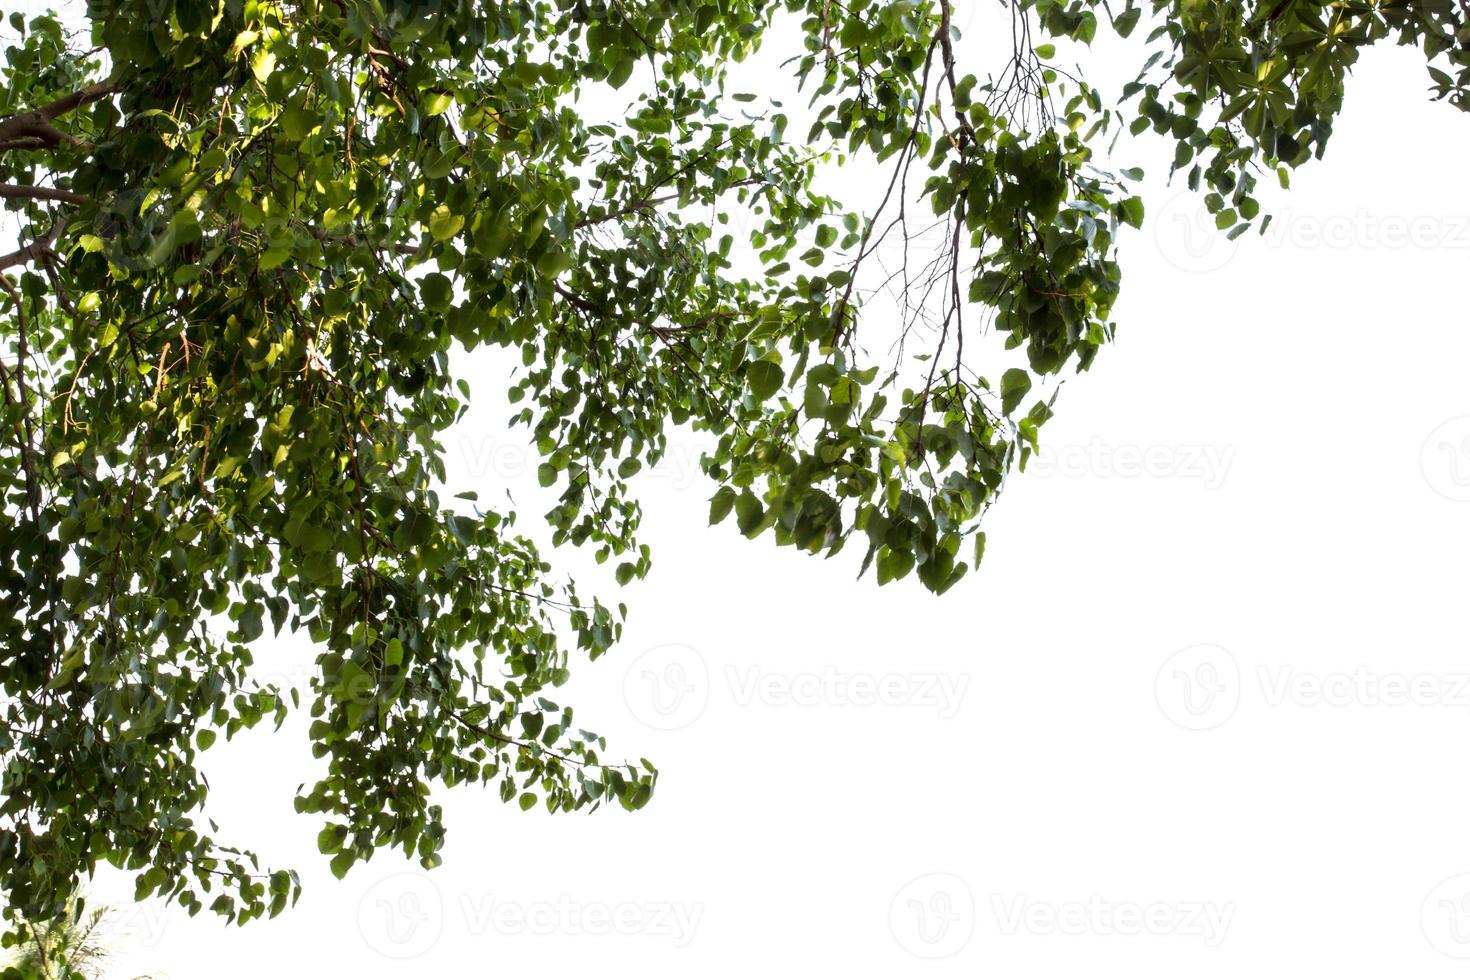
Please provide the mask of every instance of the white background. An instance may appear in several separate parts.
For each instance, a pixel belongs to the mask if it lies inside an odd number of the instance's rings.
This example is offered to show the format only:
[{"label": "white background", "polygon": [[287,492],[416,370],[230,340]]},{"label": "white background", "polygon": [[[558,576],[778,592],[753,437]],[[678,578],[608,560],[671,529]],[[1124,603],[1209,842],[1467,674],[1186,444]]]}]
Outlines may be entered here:
[{"label": "white background", "polygon": [[[1145,139],[1120,151],[1119,165],[1150,161],[1148,225],[1126,237],[1118,338],[1089,374],[1066,383],[1039,465],[1013,480],[990,519],[986,565],[944,597],[852,580],[859,554],[825,563],[705,525],[710,486],[697,474],[698,441],[676,434],[666,464],[641,478],[655,571],[625,595],[632,613],[622,648],[577,672],[562,696],[620,757],[648,756],[661,768],[659,792],[645,811],[551,816],[500,805],[491,789],[442,792],[450,832],[445,865],[430,875],[388,853],[336,882],[315,850],[316,820],[293,813],[292,791],[314,774],[297,718],[280,738],[259,730],[211,752],[212,808],[222,834],[302,873],[305,897],[281,919],[237,929],[153,904],[132,907],[124,875],[102,875],[91,894],[112,904],[113,975],[175,977],[576,975],[738,977],[812,969],[853,977],[1463,976],[1470,950],[1470,781],[1466,780],[1470,695],[1464,600],[1470,537],[1470,392],[1466,385],[1470,209],[1464,185],[1470,118],[1426,99],[1422,56],[1384,48],[1358,66],[1328,159],[1300,172],[1267,237],[1215,238],[1194,199],[1162,181],[1171,146]],[[535,524],[534,461],[488,399],[447,439],[454,489],[515,490],[526,526]],[[262,644],[262,663],[289,678],[310,668],[305,644]],[[476,392],[493,392],[505,374],[488,361],[462,362]],[[858,207],[873,185],[850,179],[845,198]]]}]

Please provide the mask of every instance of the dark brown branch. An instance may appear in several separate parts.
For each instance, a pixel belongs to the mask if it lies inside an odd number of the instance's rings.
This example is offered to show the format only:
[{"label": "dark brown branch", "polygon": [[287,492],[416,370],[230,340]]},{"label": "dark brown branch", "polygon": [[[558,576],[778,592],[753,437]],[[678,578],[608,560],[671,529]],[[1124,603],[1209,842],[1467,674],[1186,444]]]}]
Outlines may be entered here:
[{"label": "dark brown branch", "polygon": [[[611,212],[595,217],[583,218],[577,222],[576,227],[581,228],[617,220],[628,215],[652,209],[658,206],[678,199],[680,194],[673,193],[655,197],[648,197]],[[767,179],[763,177],[752,177],[730,183],[724,190],[764,183]]]},{"label": "dark brown branch", "polygon": [[569,289],[558,281],[554,285],[556,292],[570,303],[575,308],[585,313],[600,316],[605,316],[602,310],[581,295]]},{"label": "dark brown branch", "polygon": [[517,747],[523,750],[535,750],[541,755],[554,759],[576,768],[595,768],[604,770],[622,768],[628,764],[615,765],[576,759],[554,751],[539,743],[527,742],[497,732],[484,726],[473,723],[457,710],[450,708],[447,712],[465,728],[474,733],[506,745]]},{"label": "dark brown branch", "polygon": [[679,194],[669,194],[658,197],[647,198],[601,216],[593,218],[585,218],[578,221],[576,227],[581,228],[616,220],[633,213],[656,207],[660,204],[678,199]]},{"label": "dark brown branch", "polygon": [[37,261],[41,261],[54,256],[54,246],[64,229],[67,219],[59,219],[45,235],[20,248],[0,256],[0,270]]},{"label": "dark brown branch", "polygon": [[62,97],[38,109],[36,113],[48,120],[54,120],[76,109],[106,97],[116,91],[116,82],[111,79],[97,83]]},{"label": "dark brown branch", "polygon": [[0,285],[8,294],[15,306],[17,334],[17,360],[14,370],[6,378],[6,399],[9,403],[9,377],[14,376],[17,386],[19,404],[23,413],[23,432],[20,424],[16,428],[17,435],[21,436],[20,453],[28,500],[33,524],[40,528],[39,510],[41,501],[41,491],[35,468],[36,460],[34,430],[30,412],[30,397],[25,378],[26,364],[29,357],[28,330],[23,298],[14,281],[10,277],[0,274]]},{"label": "dark brown branch", "polygon": [[54,126],[54,121],[78,108],[104,98],[116,91],[116,83],[110,79],[79,90],[31,111],[16,114],[0,121],[0,150],[51,147],[63,144],[79,145],[80,141]]},{"label": "dark brown branch", "polygon": [[[308,227],[307,231],[315,238],[325,244],[344,244],[353,248],[365,245],[377,255],[376,243],[369,241],[365,241],[354,234],[338,235],[334,236],[317,227]],[[394,254],[405,257],[413,256],[419,254],[419,248],[400,244],[394,244],[388,249]]]},{"label": "dark brown branch", "polygon": [[88,197],[67,190],[31,185],[0,185],[0,199],[24,199],[57,201],[74,204],[81,204],[90,201]]}]

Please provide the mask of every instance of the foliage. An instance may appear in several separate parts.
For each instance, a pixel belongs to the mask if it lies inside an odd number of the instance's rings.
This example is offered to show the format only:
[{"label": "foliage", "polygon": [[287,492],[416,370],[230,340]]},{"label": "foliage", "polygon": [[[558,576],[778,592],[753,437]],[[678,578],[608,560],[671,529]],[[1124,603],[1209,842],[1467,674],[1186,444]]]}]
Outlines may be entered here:
[{"label": "foliage", "polygon": [[28,930],[29,936],[0,971],[0,980],[95,980],[100,977],[109,951],[97,936],[108,911],[105,906],[86,911],[80,899],[69,899],[60,915],[48,922]]},{"label": "foliage", "polygon": [[[69,38],[55,17],[15,18],[0,86],[0,200],[22,223],[18,249],[0,258],[4,342],[0,541],[1,881],[14,915],[44,920],[101,860],[137,871],[138,891],[243,921],[282,910],[300,890],[294,873],[266,870],[201,826],[202,756],[218,736],[284,717],[302,695],[255,683],[250,646],[269,630],[306,634],[320,653],[306,697],[322,777],[298,796],[337,875],[386,846],[437,864],[445,830],[431,787],[485,782],[522,808],[642,807],[655,786],[653,765],[608,762],[603,741],[548,698],[577,653],[598,657],[618,639],[623,615],[561,583],[507,510],[442,497],[443,433],[465,410],[469,388],[452,374],[453,352],[490,344],[520,359],[508,392],[559,501],[545,518],[555,544],[586,546],[625,584],[650,568],[628,479],[662,455],[670,425],[708,433],[712,521],[828,556],[855,540],[880,583],[913,575],[934,592],[949,590],[984,554],[981,518],[1052,412],[1044,380],[1089,365],[1112,335],[1120,226],[1141,224],[1144,205],[1095,153],[1123,125],[1167,133],[1225,229],[1256,218],[1253,167],[1293,168],[1322,151],[1358,49],[1385,37],[1424,46],[1435,95],[1466,107],[1467,33],[1459,10],[1447,2],[1155,2],[1116,13],[1090,0],[1014,4],[1015,56],[984,80],[956,64],[951,0],[437,0],[90,0],[91,41]],[[1128,35],[1146,15],[1155,22],[1144,71],[1119,108],[1058,67],[1054,43],[1090,42],[1101,18]],[[805,46],[792,66],[810,103],[811,129],[793,137],[783,108],[731,89],[734,68],[778,31]],[[873,253],[917,238],[923,208],[943,230],[943,245],[900,273],[897,360],[870,354]],[[851,213],[819,190],[820,165],[850,156],[882,165],[883,193]],[[988,324],[1014,354],[980,372],[964,359]],[[603,121],[579,110],[590,92],[622,92],[627,110]]]},{"label": "foliage", "polygon": [[[1461,0],[1409,0],[1324,3],[1284,0],[1254,4],[1208,0],[1153,0],[1142,6],[1130,0],[1112,24],[1123,36],[1132,33],[1146,12],[1154,25],[1147,41],[1153,49],[1137,79],[1124,88],[1123,96],[1136,104],[1130,128],[1135,134],[1151,129],[1176,140],[1175,170],[1186,171],[1190,188],[1207,190],[1205,200],[1219,227],[1233,237],[1245,233],[1260,212],[1255,173],[1262,166],[1274,168],[1284,188],[1291,170],[1323,154],[1342,103],[1347,76],[1363,48],[1380,40],[1419,47],[1427,57],[1432,97],[1470,111],[1470,8]],[[1035,7],[1048,29],[1079,35],[1091,31],[1092,3],[1055,4],[1042,0]]]}]

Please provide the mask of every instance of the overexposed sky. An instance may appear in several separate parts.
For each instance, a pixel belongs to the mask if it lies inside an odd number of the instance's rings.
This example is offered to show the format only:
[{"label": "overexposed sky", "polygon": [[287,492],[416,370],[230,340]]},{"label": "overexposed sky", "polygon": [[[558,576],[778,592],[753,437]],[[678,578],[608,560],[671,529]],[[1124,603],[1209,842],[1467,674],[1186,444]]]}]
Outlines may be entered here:
[{"label": "overexposed sky", "polygon": [[[654,572],[625,592],[631,617],[621,649],[579,670],[561,696],[619,757],[648,757],[662,769],[658,796],[642,813],[525,814],[472,787],[441,793],[449,834],[444,866],[429,874],[389,853],[335,881],[316,851],[317,820],[293,813],[293,791],[314,775],[299,715],[277,736],[262,728],[210,752],[211,810],[222,834],[302,872],[305,896],[282,918],[237,929],[151,903],[134,908],[126,875],[102,875],[92,893],[116,906],[116,977],[415,976],[610,975],[736,977],[811,969],[852,977],[1027,977],[1461,976],[1470,951],[1469,649],[1464,622],[1470,530],[1470,329],[1465,290],[1470,277],[1470,117],[1428,99],[1421,55],[1380,47],[1359,64],[1327,160],[1300,171],[1267,237],[1215,238],[1192,196],[1162,180],[1173,147],[1146,138],[1120,146],[1118,165],[1145,165],[1149,222],[1124,237],[1118,338],[1088,374],[1066,381],[1037,466],[1014,479],[990,518],[986,565],[945,596],[853,579],[860,553],[823,562],[705,525],[710,487],[698,473],[698,439],[677,434],[665,465],[640,477]],[[545,506],[522,435],[503,426],[503,361],[478,353],[459,364],[480,398],[448,438],[451,488],[514,494],[528,529]],[[314,656],[304,642],[261,642],[262,669],[301,678]],[[872,183],[859,171],[829,177],[852,206],[871,205]],[[983,76],[987,13],[974,17],[971,70]],[[1108,77],[1123,77],[1116,44],[1092,56]],[[572,552],[552,559],[575,572],[591,562]]]}]

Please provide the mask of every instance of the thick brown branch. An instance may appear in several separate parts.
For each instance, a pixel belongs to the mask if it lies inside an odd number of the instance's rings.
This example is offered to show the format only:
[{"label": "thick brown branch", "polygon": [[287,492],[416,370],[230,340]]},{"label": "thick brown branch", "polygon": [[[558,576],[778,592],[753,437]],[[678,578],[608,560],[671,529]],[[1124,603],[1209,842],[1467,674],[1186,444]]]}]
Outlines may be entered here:
[{"label": "thick brown branch", "polygon": [[0,185],[0,199],[25,199],[57,201],[75,204],[87,203],[90,199],[85,196],[67,190],[31,185]]},{"label": "thick brown branch", "polygon": [[45,148],[49,145],[46,139],[38,136],[24,136],[0,141],[0,152],[16,149],[36,149]]},{"label": "thick brown branch", "polygon": [[110,79],[84,88],[31,111],[16,114],[0,121],[0,150],[52,147],[63,144],[79,145],[80,141],[54,126],[55,120],[80,107],[102,99],[116,90],[115,83]]},{"label": "thick brown branch", "polygon": [[107,79],[62,97],[36,110],[36,112],[48,120],[54,120],[76,109],[101,99],[116,91],[115,80]]},{"label": "thick brown branch", "polygon": [[599,308],[584,297],[566,287],[557,281],[554,285],[556,292],[570,303],[573,307],[587,314],[602,316],[606,315]]},{"label": "thick brown branch", "polygon": [[18,249],[0,256],[0,270],[37,261],[44,260],[54,255],[54,245],[64,229],[66,222],[64,218],[57,221],[45,235]]}]

